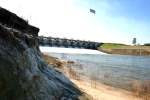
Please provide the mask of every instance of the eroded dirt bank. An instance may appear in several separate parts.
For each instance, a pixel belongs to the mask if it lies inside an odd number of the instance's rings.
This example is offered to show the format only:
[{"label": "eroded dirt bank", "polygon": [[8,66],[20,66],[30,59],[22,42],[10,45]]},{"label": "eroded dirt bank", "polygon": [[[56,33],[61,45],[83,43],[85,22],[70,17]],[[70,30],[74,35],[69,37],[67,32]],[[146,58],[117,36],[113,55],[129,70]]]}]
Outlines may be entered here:
[{"label": "eroded dirt bank", "polygon": [[111,49],[102,48],[98,48],[99,51],[110,54],[115,54],[124,55],[128,55],[141,56],[150,56],[150,48],[138,48],[131,47],[127,48],[123,48]]},{"label": "eroded dirt bank", "polygon": [[15,14],[8,11],[0,7],[0,100],[91,100],[81,91],[66,77],[62,73],[57,70],[53,69],[53,65],[45,63],[44,59],[41,57],[42,55],[39,49],[38,41],[37,36],[38,36],[39,28],[37,28],[28,24],[28,22],[19,17]]}]

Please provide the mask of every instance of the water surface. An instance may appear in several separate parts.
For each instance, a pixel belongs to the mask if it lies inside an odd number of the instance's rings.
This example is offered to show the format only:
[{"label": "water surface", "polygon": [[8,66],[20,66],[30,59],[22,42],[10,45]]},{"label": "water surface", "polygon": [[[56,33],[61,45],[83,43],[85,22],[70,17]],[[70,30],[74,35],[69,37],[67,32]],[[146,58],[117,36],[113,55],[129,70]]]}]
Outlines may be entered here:
[{"label": "water surface", "polygon": [[110,85],[123,88],[129,89],[131,84],[134,80],[150,80],[150,57],[148,56],[136,56],[118,55],[106,55],[101,53],[99,54],[83,54],[59,53],[55,53],[49,52],[49,56],[50,55],[57,57],[61,59],[70,60],[77,62],[78,64],[72,66],[77,72],[92,78],[94,78],[100,82]]}]

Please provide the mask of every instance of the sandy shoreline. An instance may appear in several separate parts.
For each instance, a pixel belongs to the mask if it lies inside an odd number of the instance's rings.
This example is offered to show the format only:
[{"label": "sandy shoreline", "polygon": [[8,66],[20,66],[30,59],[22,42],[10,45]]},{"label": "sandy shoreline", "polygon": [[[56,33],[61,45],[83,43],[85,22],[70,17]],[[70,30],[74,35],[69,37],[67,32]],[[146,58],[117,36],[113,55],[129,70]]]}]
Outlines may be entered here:
[{"label": "sandy shoreline", "polygon": [[142,100],[142,99],[135,96],[130,92],[125,90],[120,89],[112,87],[102,84],[99,83],[95,86],[97,87],[92,87],[90,83],[89,82],[81,81],[73,79],[70,80],[75,84],[83,91],[89,95],[94,99],[92,100]]}]

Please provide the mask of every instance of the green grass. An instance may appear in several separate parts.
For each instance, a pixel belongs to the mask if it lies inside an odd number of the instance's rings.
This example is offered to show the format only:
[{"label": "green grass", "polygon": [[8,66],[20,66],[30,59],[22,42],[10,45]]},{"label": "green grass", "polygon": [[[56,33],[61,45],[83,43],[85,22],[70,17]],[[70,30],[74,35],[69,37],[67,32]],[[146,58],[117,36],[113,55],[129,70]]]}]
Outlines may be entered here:
[{"label": "green grass", "polygon": [[122,44],[110,43],[104,43],[104,44],[100,46],[100,48],[109,49],[115,49],[125,47],[127,45]]}]

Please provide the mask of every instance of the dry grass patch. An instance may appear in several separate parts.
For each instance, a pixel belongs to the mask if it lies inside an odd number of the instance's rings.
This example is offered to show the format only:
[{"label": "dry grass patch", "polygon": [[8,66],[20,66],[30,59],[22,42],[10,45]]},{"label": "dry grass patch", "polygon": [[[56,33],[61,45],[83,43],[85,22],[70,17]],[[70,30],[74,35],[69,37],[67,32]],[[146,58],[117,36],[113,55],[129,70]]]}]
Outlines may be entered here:
[{"label": "dry grass patch", "polygon": [[42,54],[43,59],[49,64],[51,64],[58,68],[62,68],[64,64],[63,63],[63,62],[58,59],[58,58],[46,55],[47,54]]},{"label": "dry grass patch", "polygon": [[142,97],[144,100],[150,100],[150,80],[145,80],[141,81],[135,80],[137,81],[133,81],[132,84],[132,89],[136,96]]}]

